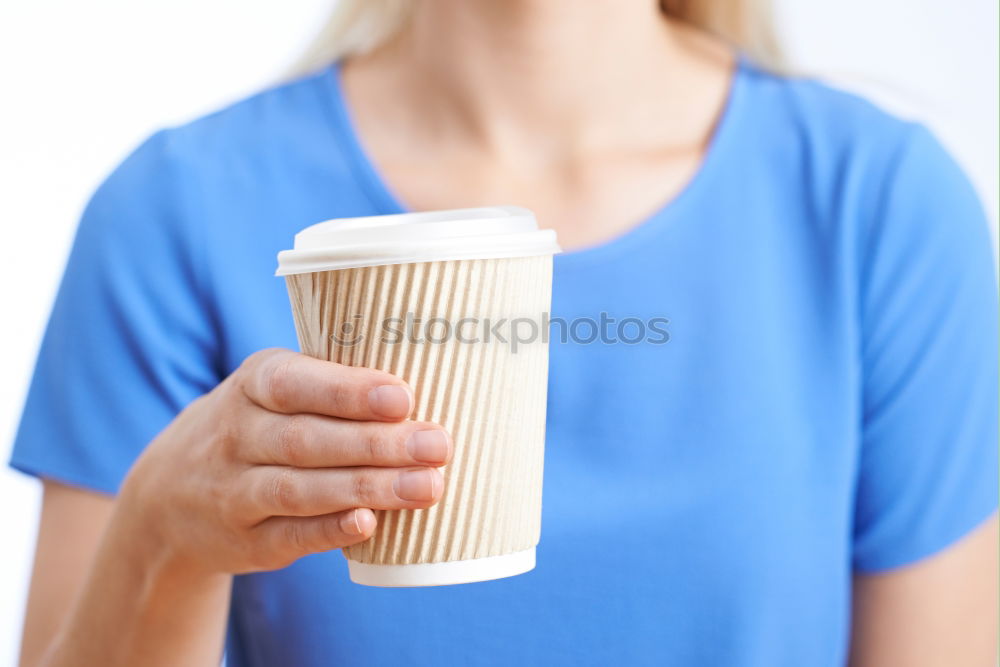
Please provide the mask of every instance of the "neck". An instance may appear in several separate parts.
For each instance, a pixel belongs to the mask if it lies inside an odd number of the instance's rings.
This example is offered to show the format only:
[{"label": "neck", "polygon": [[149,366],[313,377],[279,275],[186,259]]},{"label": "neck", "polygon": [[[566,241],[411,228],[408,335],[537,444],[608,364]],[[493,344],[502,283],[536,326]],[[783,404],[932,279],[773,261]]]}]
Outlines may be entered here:
[{"label": "neck", "polygon": [[[705,70],[729,58],[728,52],[663,17],[655,0],[589,0],[580,3],[573,0],[416,0],[410,22],[393,41],[369,55],[356,59],[361,66],[385,71],[384,83],[430,126],[459,132],[482,145],[496,150],[517,150],[529,143],[548,152],[578,153],[670,142],[669,133],[691,138],[693,129],[687,104],[706,84]],[[699,64],[708,54],[715,61]]]}]

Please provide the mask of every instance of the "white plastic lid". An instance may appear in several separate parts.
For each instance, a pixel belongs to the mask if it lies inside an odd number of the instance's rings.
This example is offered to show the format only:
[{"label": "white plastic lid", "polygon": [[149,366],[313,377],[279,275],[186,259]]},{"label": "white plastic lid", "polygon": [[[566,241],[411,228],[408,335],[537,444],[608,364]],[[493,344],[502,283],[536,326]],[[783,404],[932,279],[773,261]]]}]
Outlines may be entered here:
[{"label": "white plastic lid", "polygon": [[328,220],[303,229],[295,236],[294,249],[278,253],[278,276],[358,267],[432,261],[536,256],[560,253],[554,230],[539,230],[534,215],[529,209],[512,206],[499,206]]}]

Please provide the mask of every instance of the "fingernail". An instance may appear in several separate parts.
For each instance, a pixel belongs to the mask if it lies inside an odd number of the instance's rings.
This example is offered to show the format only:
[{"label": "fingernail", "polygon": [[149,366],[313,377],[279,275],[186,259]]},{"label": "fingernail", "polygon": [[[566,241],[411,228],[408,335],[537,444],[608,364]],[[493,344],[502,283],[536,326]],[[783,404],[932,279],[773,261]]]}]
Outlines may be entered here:
[{"label": "fingernail", "polygon": [[433,500],[436,495],[438,481],[440,474],[434,469],[404,471],[398,475],[393,485],[394,491],[400,499],[411,501],[426,501]]},{"label": "fingernail", "polygon": [[359,514],[359,510],[353,510],[340,517],[340,528],[343,533],[349,535],[361,535],[363,532],[358,516]]},{"label": "fingernail", "polygon": [[355,517],[361,532],[359,534],[369,534],[374,531],[377,521],[373,511],[367,508],[360,508],[355,511]]},{"label": "fingernail", "polygon": [[359,508],[343,515],[340,519],[340,529],[347,535],[363,535],[368,533],[374,529],[375,519],[373,512],[369,509],[365,508]]},{"label": "fingernail", "polygon": [[396,419],[408,416],[411,410],[411,394],[405,387],[397,385],[384,385],[375,388],[370,391],[368,396],[370,409],[374,413],[383,417]]},{"label": "fingernail", "polygon": [[414,460],[427,463],[442,463],[447,460],[450,448],[448,436],[443,430],[432,429],[412,432],[406,443],[407,451]]}]

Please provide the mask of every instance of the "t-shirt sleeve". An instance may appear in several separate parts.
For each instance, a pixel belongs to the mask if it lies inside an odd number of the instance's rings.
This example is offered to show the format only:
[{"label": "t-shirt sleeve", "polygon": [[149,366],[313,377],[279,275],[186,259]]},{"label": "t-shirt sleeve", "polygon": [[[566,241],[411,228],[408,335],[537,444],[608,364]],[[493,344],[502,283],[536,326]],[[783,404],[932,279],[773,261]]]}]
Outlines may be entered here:
[{"label": "t-shirt sleeve", "polygon": [[977,197],[963,173],[928,131],[913,125],[895,157],[893,171],[881,185],[881,201],[865,234],[861,261],[860,302],[863,424],[854,520],[854,567],[859,571],[877,571],[911,563],[943,549],[975,528],[996,510],[998,499],[998,428],[997,289],[987,221]]},{"label": "t-shirt sleeve", "polygon": [[94,490],[114,493],[142,449],[191,401],[218,383],[216,341],[207,304],[198,222],[189,212],[194,210],[190,175],[183,168],[170,130],[154,134],[123,162],[98,189],[84,211],[45,333],[10,460],[11,466],[27,473]]}]

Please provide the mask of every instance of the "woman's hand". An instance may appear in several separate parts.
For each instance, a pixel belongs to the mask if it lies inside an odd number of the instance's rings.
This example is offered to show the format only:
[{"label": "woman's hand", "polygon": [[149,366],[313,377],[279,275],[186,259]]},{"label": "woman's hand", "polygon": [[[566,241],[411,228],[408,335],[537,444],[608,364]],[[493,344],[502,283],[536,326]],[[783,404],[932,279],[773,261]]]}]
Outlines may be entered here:
[{"label": "woman's hand", "polygon": [[401,380],[384,372],[326,362],[284,350],[267,350],[254,355],[214,390],[189,406],[154,440],[134,466],[123,485],[113,520],[126,523],[135,538],[146,540],[159,556],[186,570],[210,573],[239,573],[280,568],[307,554],[348,546],[369,539],[377,523],[372,509],[428,508],[442,496],[444,478],[436,468],[449,460],[453,450],[449,436],[436,424],[404,421],[413,409],[412,392]]}]

